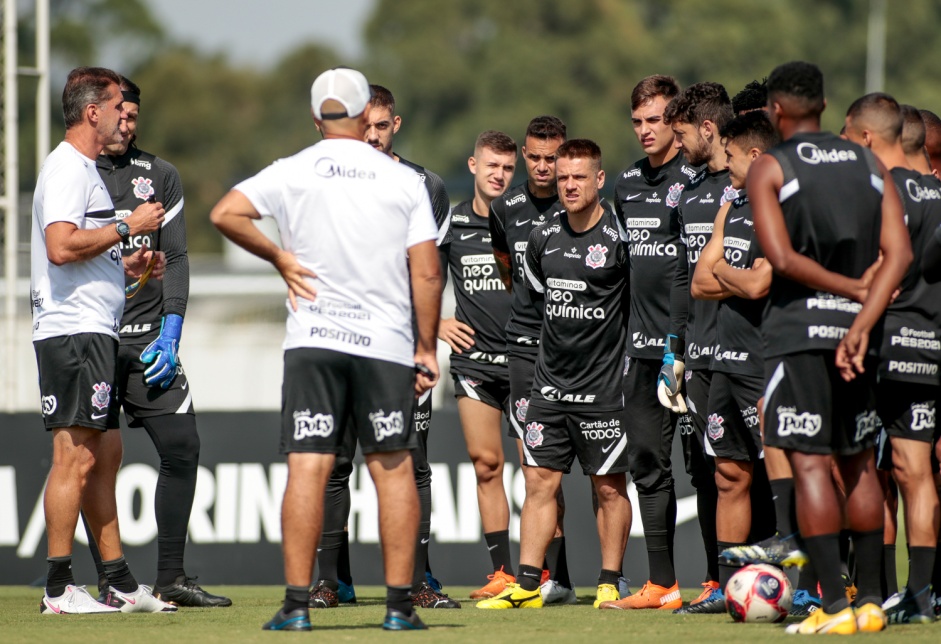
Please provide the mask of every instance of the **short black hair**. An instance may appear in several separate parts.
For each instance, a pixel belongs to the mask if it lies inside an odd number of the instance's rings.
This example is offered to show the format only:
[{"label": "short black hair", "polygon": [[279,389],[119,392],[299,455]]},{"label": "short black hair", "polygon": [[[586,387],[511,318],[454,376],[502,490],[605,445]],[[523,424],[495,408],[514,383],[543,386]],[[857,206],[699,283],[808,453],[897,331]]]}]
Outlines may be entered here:
[{"label": "short black hair", "polygon": [[763,153],[778,144],[778,137],[768,117],[767,113],[763,110],[753,110],[735,117],[720,128],[720,136],[727,142],[733,142],[746,151],[756,147]]},{"label": "short black hair", "polygon": [[767,108],[767,77],[761,81],[755,80],[750,82],[738,93],[731,100],[733,112],[737,114],[754,110],[762,110]]},{"label": "short black hair", "polygon": [[590,159],[597,168],[600,169],[602,160],[602,153],[599,145],[592,140],[588,139],[573,139],[567,141],[560,145],[556,152],[556,159],[564,158],[568,159],[585,158]]},{"label": "short black hair", "polygon": [[766,83],[769,101],[778,96],[786,96],[796,99],[802,103],[807,113],[822,113],[824,106],[824,83],[822,71],[815,64],[803,61],[792,61],[778,66],[770,74]]},{"label": "short black hair", "polygon": [[371,107],[388,108],[391,114],[395,115],[395,99],[391,91],[383,86],[375,84],[369,84],[372,95],[368,103]]},{"label": "short black hair", "polygon": [[734,116],[730,100],[727,92],[721,84],[713,82],[701,82],[690,86],[677,95],[667,106],[664,113],[664,119],[667,123],[680,122],[698,126],[708,119],[720,128]]},{"label": "short black hair", "polygon": [[562,120],[554,116],[544,115],[533,118],[528,125],[525,136],[545,140],[560,139],[565,140],[567,135],[567,129]]},{"label": "short black hair", "polygon": [[900,107],[896,99],[886,93],[878,92],[873,92],[856,99],[849,107],[846,114],[853,126],[871,130],[883,139],[889,142],[897,141],[902,132],[903,122]]},{"label": "short black hair", "polygon": [[903,151],[906,155],[914,155],[925,148],[926,138],[926,126],[921,114],[917,108],[911,105],[903,104],[900,108],[903,121],[901,140]]}]

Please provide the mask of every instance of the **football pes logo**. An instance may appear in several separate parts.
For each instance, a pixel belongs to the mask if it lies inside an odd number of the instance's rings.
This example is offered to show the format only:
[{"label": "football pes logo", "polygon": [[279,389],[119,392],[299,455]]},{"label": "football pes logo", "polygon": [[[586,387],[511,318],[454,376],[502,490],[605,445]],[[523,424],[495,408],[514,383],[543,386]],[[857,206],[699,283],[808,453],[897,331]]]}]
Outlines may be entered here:
[{"label": "football pes logo", "polygon": [[539,446],[543,443],[544,437],[542,433],[544,426],[535,422],[533,422],[526,425],[525,442],[531,448],[535,448]]},{"label": "football pes logo", "polygon": [[154,188],[152,186],[152,182],[151,178],[139,177],[131,181],[134,186],[133,192],[135,196],[143,201],[145,201],[155,194]]},{"label": "football pes logo", "polygon": [[110,399],[111,385],[102,381],[101,383],[93,385],[94,392],[91,398],[92,405],[98,409],[101,410],[107,409],[110,403]]},{"label": "football pes logo", "polygon": [[684,186],[680,183],[675,183],[669,187],[665,203],[669,207],[675,207],[679,205],[680,199]]},{"label": "football pes logo", "polygon": [[600,244],[599,244],[588,247],[588,253],[586,257],[586,265],[592,269],[596,269],[605,265],[608,248]]}]

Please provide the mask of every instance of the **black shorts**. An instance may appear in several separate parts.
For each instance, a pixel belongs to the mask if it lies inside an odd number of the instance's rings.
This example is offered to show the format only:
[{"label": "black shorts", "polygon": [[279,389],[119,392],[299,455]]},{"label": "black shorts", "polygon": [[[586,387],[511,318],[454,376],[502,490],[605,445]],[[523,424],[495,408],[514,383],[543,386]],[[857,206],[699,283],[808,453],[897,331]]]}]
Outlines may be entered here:
[{"label": "black shorts", "polygon": [[526,465],[532,465],[569,473],[576,455],[586,475],[602,475],[628,472],[627,445],[628,441],[623,411],[598,412],[586,410],[560,411],[531,407],[524,428],[523,447]]},{"label": "black shorts", "polygon": [[83,333],[74,335],[60,336],[33,342],[37,360],[43,419],[47,430],[70,427],[82,427],[107,431],[108,408],[116,395],[115,376],[115,365],[117,357],[118,341],[109,335],[96,333]]},{"label": "black shorts", "polygon": [[141,427],[143,418],[175,414],[195,414],[189,384],[181,363],[177,367],[177,374],[170,387],[165,390],[158,387],[148,387],[144,381],[144,371],[150,366],[140,362],[140,354],[148,345],[127,345],[121,344],[118,350],[116,375],[117,395],[112,396],[112,402],[109,410],[108,427],[112,429],[119,428],[119,413],[123,407],[129,427]]},{"label": "black shorts", "polygon": [[678,416],[663,406],[657,396],[658,378],[662,364],[662,360],[628,358],[628,370],[622,382],[625,405],[624,415],[628,436],[628,459],[632,478],[639,492],[643,493],[672,488],[674,484],[671,465],[672,447]]},{"label": "black shorts", "polygon": [[530,351],[515,351],[508,347],[509,386],[510,393],[509,410],[509,423],[508,436],[522,440],[524,435],[523,426],[526,420],[535,372],[537,353]]},{"label": "black shorts", "polygon": [[936,400],[938,393],[938,386],[903,382],[883,379],[876,386],[877,411],[885,429],[889,436],[932,443],[936,442],[941,433],[936,422]]},{"label": "black shorts", "polygon": [[688,413],[680,418],[679,425],[686,469],[688,474],[697,482],[704,477],[714,477],[714,461],[705,452],[705,434],[707,425],[706,414],[711,384],[712,372],[707,369],[693,371],[686,370],[684,376]]},{"label": "black shorts", "polygon": [[707,454],[716,457],[745,462],[753,462],[763,457],[762,439],[760,434],[757,404],[763,393],[764,379],[759,377],[719,372],[712,372],[708,406],[705,449]]},{"label": "black shorts", "polygon": [[505,414],[509,414],[510,384],[508,379],[486,378],[481,375],[466,375],[452,372],[454,382],[455,398],[465,397],[476,400],[501,411]]},{"label": "black shorts", "polygon": [[872,447],[877,439],[881,424],[876,412],[875,397],[875,378],[877,363],[875,359],[866,359],[864,372],[848,383],[841,378],[834,362],[834,351],[811,351],[765,360],[765,370],[767,382],[764,398],[765,445],[812,454],[853,454]]},{"label": "black shorts", "polygon": [[392,362],[360,357],[324,349],[299,348],[285,351],[282,393],[282,425],[281,452],[339,453],[348,434],[354,432],[364,454],[412,449],[418,446],[411,422],[414,400],[415,373],[412,368]]}]

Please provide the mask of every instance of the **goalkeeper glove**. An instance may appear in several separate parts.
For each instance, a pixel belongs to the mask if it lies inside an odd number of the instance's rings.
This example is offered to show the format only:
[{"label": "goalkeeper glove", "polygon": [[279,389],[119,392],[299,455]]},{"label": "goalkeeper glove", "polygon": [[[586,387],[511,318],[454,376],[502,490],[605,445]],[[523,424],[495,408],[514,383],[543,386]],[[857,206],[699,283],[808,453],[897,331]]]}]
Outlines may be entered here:
[{"label": "goalkeeper glove", "polygon": [[177,354],[182,328],[183,318],[176,314],[167,314],[162,320],[160,333],[157,339],[150,343],[140,355],[141,362],[151,365],[144,371],[144,380],[146,385],[150,387],[159,387],[163,389],[169,389],[177,373],[178,359]]},{"label": "goalkeeper glove", "polygon": [[664,351],[663,364],[658,378],[657,391],[658,398],[661,404],[675,413],[684,414],[688,411],[686,403],[680,390],[685,368],[682,358],[678,358],[676,354],[682,354],[683,343],[677,336],[669,334],[666,339]]}]

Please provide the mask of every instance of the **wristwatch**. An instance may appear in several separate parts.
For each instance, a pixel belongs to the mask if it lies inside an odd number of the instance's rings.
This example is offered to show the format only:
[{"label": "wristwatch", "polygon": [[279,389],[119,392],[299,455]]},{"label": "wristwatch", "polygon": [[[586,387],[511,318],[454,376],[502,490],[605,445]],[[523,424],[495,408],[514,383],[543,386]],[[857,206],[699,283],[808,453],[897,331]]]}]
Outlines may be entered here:
[{"label": "wristwatch", "polygon": [[129,242],[130,238],[130,226],[126,222],[122,221],[118,221],[116,224],[116,228],[117,232],[125,244]]}]

